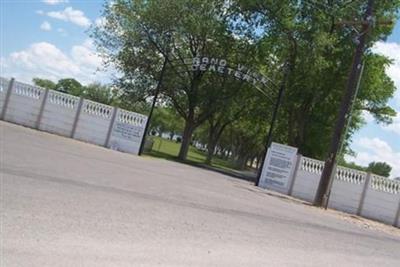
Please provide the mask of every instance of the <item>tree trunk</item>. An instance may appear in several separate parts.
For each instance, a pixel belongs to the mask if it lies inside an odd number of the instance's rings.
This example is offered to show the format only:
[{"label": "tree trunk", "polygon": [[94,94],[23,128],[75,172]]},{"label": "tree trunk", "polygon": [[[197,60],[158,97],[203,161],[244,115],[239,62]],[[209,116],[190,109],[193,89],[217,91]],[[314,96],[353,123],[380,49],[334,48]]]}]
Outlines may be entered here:
[{"label": "tree trunk", "polygon": [[226,150],[226,154],[224,155],[224,159],[227,160],[231,159],[233,155],[232,151],[232,147],[230,147]]},{"label": "tree trunk", "polygon": [[196,127],[193,121],[186,121],[185,124],[184,133],[183,131],[182,141],[178,157],[179,160],[186,160],[187,154],[190,146],[192,135]]},{"label": "tree trunk", "polygon": [[239,155],[238,159],[236,161],[236,167],[240,170],[244,170],[246,168],[247,158],[248,160],[247,156]]},{"label": "tree trunk", "polygon": [[211,137],[208,142],[207,149],[207,155],[205,163],[209,165],[210,165],[213,157],[216,145],[216,143]]},{"label": "tree trunk", "polygon": [[259,170],[261,162],[262,157],[261,156],[257,156],[256,161],[256,170]]},{"label": "tree trunk", "polygon": [[211,164],[212,158],[214,154],[215,149],[217,142],[216,132],[216,127],[210,123],[210,126],[208,135],[207,154],[206,160],[205,163],[209,165]]}]

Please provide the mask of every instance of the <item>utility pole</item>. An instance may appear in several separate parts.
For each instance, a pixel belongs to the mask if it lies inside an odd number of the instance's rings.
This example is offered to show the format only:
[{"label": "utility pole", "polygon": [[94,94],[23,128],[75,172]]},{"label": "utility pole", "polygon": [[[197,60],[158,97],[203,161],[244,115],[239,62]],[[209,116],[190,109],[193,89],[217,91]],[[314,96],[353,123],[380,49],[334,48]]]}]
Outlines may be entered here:
[{"label": "utility pole", "polygon": [[352,120],[352,112],[354,108],[355,103],[357,98],[360,85],[363,74],[365,63],[363,62],[362,61],[360,71],[358,75],[358,78],[356,86],[356,90],[351,103],[349,113],[344,131],[344,133],[342,136],[341,143],[340,141],[340,146],[338,154],[341,155],[344,145],[346,136],[348,133],[349,128]]},{"label": "utility pole", "polygon": [[152,104],[148,118],[146,122],[145,128],[140,146],[138,155],[140,156],[143,152],[147,134],[152,116],[156,103],[162,84],[165,71],[168,60],[168,53],[165,57],[163,65],[161,70],[159,79],[156,87],[155,92],[153,99]]},{"label": "utility pole", "polygon": [[[164,61],[162,67],[157,85],[155,91],[151,107],[145,127],[142,140],[139,149],[139,151],[138,156],[142,155],[144,148],[147,134],[149,129],[150,123],[152,116],[156,103],[159,93],[161,89],[167,64],[169,63],[169,54],[170,50],[169,46],[171,39],[171,32],[167,32],[165,36],[166,43],[165,46],[165,54],[161,52],[164,56]],[[151,36],[150,37],[150,41],[155,44],[157,50],[157,48],[158,48],[155,41],[153,40]]]},{"label": "utility pole", "polygon": [[[358,79],[356,87],[356,90],[351,104],[349,114],[344,131],[340,143],[338,154],[341,155],[344,145],[346,136],[351,123],[352,117],[352,111],[358,94],[359,88],[363,73],[364,67],[364,62],[363,62],[358,75]],[[326,201],[324,201],[323,206],[326,210],[328,205],[332,187],[333,182],[334,178],[332,173],[331,176],[330,182],[328,187]],[[337,165],[336,163],[336,167],[333,168],[333,173],[336,174],[336,169]]]},{"label": "utility pole", "polygon": [[358,37],[356,50],[353,59],[353,61],[346,87],[346,90],[342,98],[341,104],[333,135],[331,141],[330,149],[325,164],[314,201],[315,206],[326,207],[329,194],[331,181],[334,177],[333,171],[338,151],[339,151],[343,132],[349,114],[349,110],[356,91],[358,79],[362,65],[361,62],[365,47],[367,33],[368,33],[373,22],[372,16],[373,10],[374,0],[368,0],[366,11],[364,15],[364,21],[360,23],[351,23],[354,24],[362,24],[362,29],[360,34]]}]

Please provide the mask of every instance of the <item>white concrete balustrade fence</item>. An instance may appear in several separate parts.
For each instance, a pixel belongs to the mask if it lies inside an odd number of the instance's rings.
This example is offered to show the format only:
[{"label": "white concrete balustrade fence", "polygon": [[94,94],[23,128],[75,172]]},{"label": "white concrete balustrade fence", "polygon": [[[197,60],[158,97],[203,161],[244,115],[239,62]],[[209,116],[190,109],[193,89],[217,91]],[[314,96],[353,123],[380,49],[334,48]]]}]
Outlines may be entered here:
[{"label": "white concrete balustrade fence", "polygon": [[145,125],[147,121],[147,116],[113,107],[77,97],[60,92],[22,83],[14,80],[10,80],[0,77],[0,119],[25,126],[68,137],[129,153],[138,154],[141,141],[143,137]]},{"label": "white concrete balustrade fence", "polygon": [[[400,228],[400,182],[383,177],[360,171],[338,166],[336,170],[335,178],[332,184],[328,207],[349,213],[384,222]],[[290,180],[288,188],[280,188],[272,186],[266,188],[274,190],[311,202],[314,200],[324,166],[324,162],[298,155],[296,169]]]},{"label": "white concrete balustrade fence", "polygon": [[79,102],[80,101],[79,97],[74,96],[51,90],[49,90],[46,103],[44,106],[42,117],[40,122],[39,129],[45,131],[61,135],[70,137],[72,131],[78,108]]}]

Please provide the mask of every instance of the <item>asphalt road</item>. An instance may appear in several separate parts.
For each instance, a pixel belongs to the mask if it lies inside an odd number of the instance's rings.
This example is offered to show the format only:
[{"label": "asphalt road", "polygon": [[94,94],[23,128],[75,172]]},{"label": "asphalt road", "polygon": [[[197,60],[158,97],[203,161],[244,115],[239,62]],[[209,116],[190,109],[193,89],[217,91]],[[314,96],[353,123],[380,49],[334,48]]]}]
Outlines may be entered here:
[{"label": "asphalt road", "polygon": [[163,160],[135,156],[6,123],[0,121],[1,181],[1,266],[172,266],[400,266],[400,235],[365,228],[326,212],[273,195],[267,191],[256,188],[248,182],[217,173]]}]

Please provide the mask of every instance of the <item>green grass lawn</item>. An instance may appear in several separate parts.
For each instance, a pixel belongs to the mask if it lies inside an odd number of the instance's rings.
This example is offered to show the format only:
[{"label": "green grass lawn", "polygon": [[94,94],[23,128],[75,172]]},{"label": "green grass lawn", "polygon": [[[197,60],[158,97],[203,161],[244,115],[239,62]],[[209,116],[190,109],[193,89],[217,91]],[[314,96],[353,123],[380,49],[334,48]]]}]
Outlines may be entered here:
[{"label": "green grass lawn", "polygon": [[[150,137],[153,139],[154,143],[152,147],[152,151],[145,154],[152,156],[176,161],[179,150],[181,144],[174,141],[169,140],[158,137]],[[206,153],[197,149],[196,147],[190,146],[189,151],[187,157],[187,163],[201,164],[205,164],[206,157]],[[229,161],[221,159],[217,157],[213,157],[212,166],[215,167],[228,170],[233,170],[234,168],[233,163]]]}]

